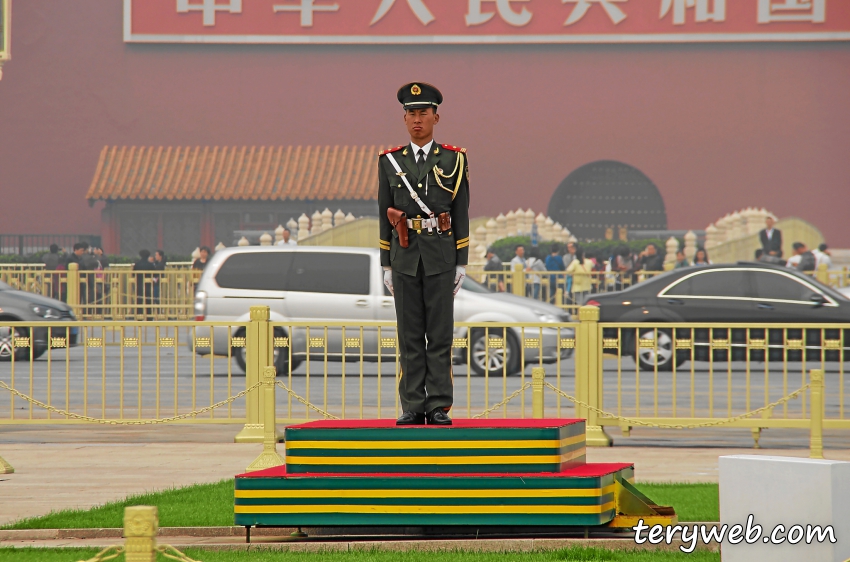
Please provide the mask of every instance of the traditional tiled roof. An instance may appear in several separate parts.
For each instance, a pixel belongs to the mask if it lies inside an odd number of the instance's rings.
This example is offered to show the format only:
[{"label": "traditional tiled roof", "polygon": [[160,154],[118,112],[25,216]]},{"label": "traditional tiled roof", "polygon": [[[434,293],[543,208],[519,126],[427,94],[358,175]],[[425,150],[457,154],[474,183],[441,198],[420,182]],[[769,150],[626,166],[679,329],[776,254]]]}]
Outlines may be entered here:
[{"label": "traditional tiled roof", "polygon": [[377,156],[384,146],[286,147],[107,147],[102,150],[94,177],[86,198],[90,200],[309,200],[372,200],[377,198]]}]

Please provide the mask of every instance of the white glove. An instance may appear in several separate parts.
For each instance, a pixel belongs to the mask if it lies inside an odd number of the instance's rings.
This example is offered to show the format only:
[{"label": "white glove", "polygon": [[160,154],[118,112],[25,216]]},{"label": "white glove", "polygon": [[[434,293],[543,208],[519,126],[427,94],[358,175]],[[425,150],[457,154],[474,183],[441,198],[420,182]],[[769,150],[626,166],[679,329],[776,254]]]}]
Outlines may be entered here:
[{"label": "white glove", "polygon": [[392,274],[392,270],[384,270],[384,283],[390,293],[394,296],[394,292]]},{"label": "white glove", "polygon": [[454,282],[455,284],[453,294],[456,295],[462,286],[463,280],[466,276],[465,271],[465,266],[456,266],[456,273]]}]

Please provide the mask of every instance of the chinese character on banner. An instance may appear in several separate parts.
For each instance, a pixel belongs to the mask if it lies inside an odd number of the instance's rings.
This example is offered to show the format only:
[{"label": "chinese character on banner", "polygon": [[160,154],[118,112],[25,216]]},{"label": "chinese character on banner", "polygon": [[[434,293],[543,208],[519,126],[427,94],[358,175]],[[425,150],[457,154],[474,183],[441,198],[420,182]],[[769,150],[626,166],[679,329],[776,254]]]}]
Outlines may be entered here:
[{"label": "chinese character on banner", "polygon": [[482,12],[482,2],[495,2],[495,7],[501,18],[507,23],[513,26],[525,26],[532,20],[532,14],[524,5],[519,12],[515,12],[511,6],[511,2],[527,2],[530,0],[469,0],[469,9],[466,18],[466,22],[467,26],[479,25],[487,22],[495,15],[494,12]]},{"label": "chinese character on banner", "polygon": [[[725,21],[726,13],[726,0],[662,0],[660,18],[663,19],[672,9],[673,13],[673,25],[681,25],[685,24],[686,18],[686,10],[689,8],[696,8],[695,13],[695,21],[699,23],[710,21],[721,22]],[[709,10],[709,3],[713,1],[713,10]]]},{"label": "chinese character on banner", "polygon": [[562,0],[562,3],[576,3],[576,4],[564,25],[566,26],[571,25],[581,20],[593,4],[600,4],[615,25],[627,18],[626,14],[614,3],[623,3],[628,0]]},{"label": "chinese character on banner", "polygon": [[[406,0],[407,4],[423,25],[427,25],[432,22],[435,18],[423,1],[424,0]],[[394,5],[396,0],[382,0],[382,1],[370,25],[374,25],[384,17]]]},{"label": "chinese character on banner", "polygon": [[758,24],[787,21],[821,23],[825,23],[826,7],[826,0],[758,0]]},{"label": "chinese character on banner", "polygon": [[188,13],[192,11],[201,11],[203,15],[203,26],[215,26],[216,20],[216,12],[221,11],[227,11],[233,13],[242,13],[242,0],[230,0],[223,4],[216,3],[216,0],[203,0],[199,3],[190,4],[190,0],[176,0],[176,9],[177,13]]},{"label": "chinese character on banner", "polygon": [[275,13],[284,11],[300,12],[300,25],[303,27],[312,27],[313,23],[313,18],[314,12],[320,11],[329,12],[335,12],[339,10],[339,4],[325,5],[314,5],[315,0],[298,0],[301,5],[274,5],[273,9]]}]

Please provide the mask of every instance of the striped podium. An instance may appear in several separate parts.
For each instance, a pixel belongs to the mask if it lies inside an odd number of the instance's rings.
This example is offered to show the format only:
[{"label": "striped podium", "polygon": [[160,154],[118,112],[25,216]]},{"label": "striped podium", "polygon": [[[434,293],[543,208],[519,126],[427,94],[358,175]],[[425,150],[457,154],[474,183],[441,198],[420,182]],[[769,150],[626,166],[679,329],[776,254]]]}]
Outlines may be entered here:
[{"label": "striped podium", "polygon": [[235,522],[242,526],[340,527],[345,526],[542,526],[549,527],[598,526],[631,527],[641,517],[648,523],[676,521],[674,510],[656,505],[634,488],[633,463],[587,463],[585,459],[585,421],[580,419],[532,419],[470,420],[456,419],[453,426],[395,426],[395,420],[360,420],[318,421],[285,428],[286,465],[236,476],[235,487]]}]

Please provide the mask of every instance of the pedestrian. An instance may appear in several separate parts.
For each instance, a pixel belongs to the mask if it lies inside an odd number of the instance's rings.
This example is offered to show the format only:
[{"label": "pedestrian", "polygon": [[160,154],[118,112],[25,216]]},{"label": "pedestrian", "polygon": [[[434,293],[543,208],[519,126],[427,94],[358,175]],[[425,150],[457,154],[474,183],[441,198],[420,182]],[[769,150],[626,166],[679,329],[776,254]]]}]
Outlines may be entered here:
[{"label": "pedestrian", "polygon": [[469,253],[469,172],[465,149],[434,142],[434,128],[440,121],[438,107],[444,98],[436,87],[423,83],[410,83],[400,88],[396,96],[404,109],[404,120],[411,142],[380,153],[378,162],[379,244],[385,284],[395,298],[401,377],[398,386],[403,413],[396,421],[397,425],[452,425],[448,412],[453,403],[452,358],[454,297],[462,286]]},{"label": "pedestrian", "polygon": [[135,275],[137,302],[138,305],[146,305],[146,308],[141,308],[137,309],[137,314],[143,321],[152,313],[150,308],[152,296],[152,279],[153,275],[149,272],[155,271],[154,263],[150,260],[151,254],[146,248],[139,251],[139,259],[133,266],[133,271],[140,272]]},{"label": "pedestrian", "polygon": [[517,245],[515,248],[515,256],[510,260],[511,270],[515,270],[517,265],[521,267],[524,270],[526,266],[525,249],[523,245]]},{"label": "pedestrian", "polygon": [[575,242],[568,242],[567,247],[567,251],[564,255],[562,259],[565,266],[565,268],[569,266],[570,262],[574,259],[576,254],[577,246]]},{"label": "pedestrian", "polygon": [[158,305],[160,303],[162,282],[164,278],[164,273],[166,268],[167,262],[165,254],[163,250],[159,249],[155,251],[152,262],[155,270],[162,273],[154,276],[152,280],[153,294],[153,302]]},{"label": "pedestrian", "polygon": [[556,305],[555,301],[558,287],[563,288],[563,280],[564,276],[559,272],[564,272],[566,269],[563,258],[560,254],[560,247],[557,243],[553,243],[551,247],[550,252],[545,261],[546,270],[552,272],[558,272],[549,274],[549,301]]},{"label": "pedestrian", "polygon": [[674,269],[689,267],[691,264],[687,259],[683,250],[679,249],[676,254],[676,261],[674,267]]},{"label": "pedestrian", "polygon": [[192,268],[196,270],[203,270],[207,263],[210,256],[211,252],[210,248],[206,246],[201,246],[199,250],[200,257],[193,262]]},{"label": "pedestrian", "polygon": [[284,229],[283,234],[283,238],[275,244],[281,246],[285,246],[289,245],[293,246],[297,245],[297,242],[291,238],[291,233],[289,229]]},{"label": "pedestrian", "polygon": [[[105,275],[104,270],[108,267],[109,263],[107,258],[104,254],[102,248],[98,247],[91,247],[91,253],[94,265],[94,283],[95,287],[94,302],[99,305],[103,304],[105,300],[105,295],[108,290],[108,285],[105,281]],[[96,310],[96,315],[102,315],[103,309],[99,306]]]},{"label": "pedestrian", "polygon": [[790,258],[788,260],[786,265],[795,269],[800,272],[811,273],[816,269],[817,263],[817,259],[813,252],[809,251],[805,244],[801,242],[794,242],[792,246],[794,255]]},{"label": "pedestrian", "polygon": [[816,261],[816,269],[819,269],[821,265],[826,265],[826,269],[831,269],[832,265],[831,255],[828,249],[827,244],[821,243],[818,248],[811,251],[815,255]]},{"label": "pedestrian", "polygon": [[590,292],[592,287],[593,263],[586,258],[583,248],[576,247],[573,259],[567,269],[567,273],[572,275],[573,280],[571,286],[571,299],[573,304],[577,306],[582,305]]},{"label": "pedestrian", "polygon": [[657,272],[663,271],[664,258],[659,252],[657,246],[653,243],[649,243],[639,256],[638,265],[638,271]]},{"label": "pedestrian", "polygon": [[[59,270],[60,265],[64,265],[62,256],[58,245],[54,243],[50,245],[48,254],[44,254],[43,261],[46,271],[55,271]],[[53,299],[60,299],[60,289],[59,274],[53,273],[46,275],[45,279],[49,284],[48,292]]]},{"label": "pedestrian", "polygon": [[[504,272],[504,267],[501,260],[491,247],[487,249],[486,257],[487,261],[483,269],[489,272]],[[500,273],[494,277],[491,273],[486,276],[487,285],[497,292],[505,292],[504,273]],[[495,278],[495,283],[491,282]]]},{"label": "pedestrian", "polygon": [[612,271],[616,273],[618,278],[615,286],[615,290],[621,290],[633,282],[634,275],[635,261],[629,248],[622,244],[617,250],[612,261]]},{"label": "pedestrian", "polygon": [[[532,248],[529,253],[529,257],[526,261],[526,271],[529,272],[541,272],[546,270],[543,260],[540,257],[539,248]],[[531,295],[534,300],[539,300],[541,287],[541,275],[534,273],[531,277]]]},{"label": "pedestrian", "polygon": [[782,232],[778,229],[774,228],[775,222],[775,218],[771,216],[766,216],[765,221],[766,227],[759,232],[759,237],[764,253],[778,258],[782,258]]},{"label": "pedestrian", "polygon": [[698,266],[712,265],[706,250],[702,247],[698,247],[695,254],[694,258],[693,265]]}]

